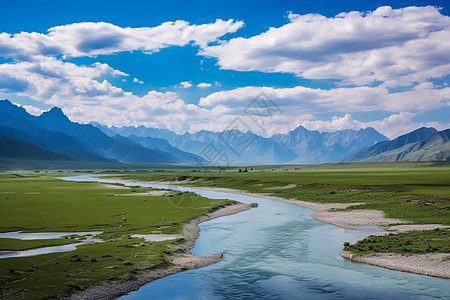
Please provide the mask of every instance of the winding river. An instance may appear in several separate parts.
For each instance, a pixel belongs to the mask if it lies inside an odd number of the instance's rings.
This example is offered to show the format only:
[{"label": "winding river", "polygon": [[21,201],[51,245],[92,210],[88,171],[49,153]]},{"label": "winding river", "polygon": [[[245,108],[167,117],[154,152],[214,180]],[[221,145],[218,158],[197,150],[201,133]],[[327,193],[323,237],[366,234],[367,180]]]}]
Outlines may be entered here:
[{"label": "winding river", "polygon": [[218,263],[204,268],[186,271],[154,281],[119,299],[293,299],[450,299],[450,280],[400,272],[348,261],[339,256],[344,241],[354,242],[371,234],[384,233],[381,229],[368,227],[355,229],[345,229],[321,222],[310,217],[311,210],[280,201],[237,194],[211,191],[198,188],[141,183],[130,183],[87,176],[77,176],[63,179],[78,181],[92,181],[158,188],[191,191],[212,199],[230,199],[245,203],[258,203],[259,207],[237,214],[219,218],[200,224],[201,233],[192,252],[196,255],[205,256],[224,253],[224,259]]}]

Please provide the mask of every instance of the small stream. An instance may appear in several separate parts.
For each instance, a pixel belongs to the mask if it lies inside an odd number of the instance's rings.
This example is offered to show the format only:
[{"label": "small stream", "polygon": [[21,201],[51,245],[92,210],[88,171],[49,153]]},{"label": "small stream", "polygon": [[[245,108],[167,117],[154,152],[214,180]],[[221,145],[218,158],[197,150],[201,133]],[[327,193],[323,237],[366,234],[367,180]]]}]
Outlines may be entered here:
[{"label": "small stream", "polygon": [[219,218],[200,224],[201,233],[192,252],[196,255],[205,256],[224,253],[224,259],[218,263],[204,268],[187,271],[156,280],[119,299],[307,299],[450,299],[450,280],[406,273],[348,261],[339,256],[345,241],[354,242],[373,234],[382,234],[384,230],[374,227],[367,227],[355,229],[344,229],[315,220],[310,215],[312,210],[280,201],[237,194],[210,191],[198,188],[141,183],[129,183],[118,180],[98,179],[88,176],[77,176],[63,179],[77,181],[92,181],[177,190],[182,191],[191,191],[212,199],[230,199],[249,204],[256,202],[260,207],[237,214]]},{"label": "small stream", "polygon": [[0,251],[0,259],[5,258],[21,257],[25,257],[45,254],[63,252],[71,251],[76,250],[76,247],[84,244],[96,242],[101,242],[102,240],[94,237],[94,236],[103,233],[99,231],[85,232],[50,232],[28,233],[23,232],[19,231],[12,232],[0,233],[0,238],[7,238],[25,240],[32,240],[55,239],[61,238],[65,236],[69,236],[73,235],[84,236],[88,235],[88,237],[82,240],[77,243],[55,246],[43,247],[34,249],[19,251]]}]

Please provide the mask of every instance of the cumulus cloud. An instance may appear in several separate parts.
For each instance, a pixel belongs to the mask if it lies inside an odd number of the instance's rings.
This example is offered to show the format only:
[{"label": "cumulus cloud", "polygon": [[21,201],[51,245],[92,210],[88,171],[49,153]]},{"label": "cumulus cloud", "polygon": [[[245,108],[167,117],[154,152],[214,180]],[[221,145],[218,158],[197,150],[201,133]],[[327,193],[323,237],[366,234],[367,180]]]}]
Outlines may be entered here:
[{"label": "cumulus cloud", "polygon": [[143,125],[148,127],[167,128],[180,133],[191,130],[191,124],[212,122],[214,117],[210,110],[186,103],[173,92],[160,92],[152,90],[143,96],[137,96],[130,93],[126,93],[119,97],[110,97],[106,95],[97,96],[94,99],[82,96],[78,96],[64,103],[63,108],[64,112],[69,116],[72,121],[84,123],[94,121],[111,126],[122,126],[126,125],[133,126],[138,126]]},{"label": "cumulus cloud", "polygon": [[27,105],[23,105],[23,106],[19,104],[15,103],[14,103],[15,105],[20,106],[21,106],[30,114],[37,116],[41,115],[44,111],[44,110],[37,108],[33,106]]},{"label": "cumulus cloud", "polygon": [[[217,20],[213,23],[196,25],[192,25],[184,21],[167,22],[155,27],[125,28],[102,22],[96,23],[89,22],[72,24],[50,28],[47,34],[32,32],[23,32],[12,35],[5,33],[0,33],[0,56],[6,58],[13,58],[12,62],[0,64],[0,92],[9,93],[14,93],[21,96],[28,96],[35,100],[62,106],[66,102],[74,101],[76,96],[89,97],[93,102],[98,96],[121,97],[128,93],[104,79],[106,75],[115,76],[130,76],[120,71],[113,69],[108,64],[98,63],[86,66],[69,63],[63,58],[114,54],[120,52],[137,50],[151,53],[170,46],[182,46],[192,43],[203,47],[227,33],[236,31],[242,26],[242,22]],[[134,78],[133,83],[145,84],[141,80]],[[182,87],[189,87],[190,83],[185,83]]]},{"label": "cumulus cloud", "polygon": [[[255,124],[251,118],[240,109],[235,110],[220,106],[212,108],[205,108],[186,103],[179,98],[177,94],[170,92],[163,93],[155,91],[151,91],[142,97],[127,95],[113,99],[106,97],[97,97],[95,101],[80,97],[64,104],[62,108],[72,121],[83,123],[94,121],[111,126],[138,126],[142,125],[155,128],[167,128],[181,134],[187,131],[193,133],[206,128],[213,131],[223,131],[231,124],[235,124],[236,117],[243,122],[237,122],[237,127],[243,131],[249,130],[267,137],[277,133],[285,133],[301,125],[310,130],[318,130],[322,132],[350,129],[358,130],[362,128],[372,127],[391,139],[423,126],[434,127],[439,130],[450,128],[450,123],[430,122],[418,122],[413,120],[419,113],[405,112],[395,113],[379,120],[365,121],[354,119],[350,113],[341,117],[335,116],[328,120],[316,120],[313,114],[285,111],[280,115],[270,119],[265,125],[266,127],[262,130]],[[36,115],[42,113],[41,109],[28,105],[23,107],[30,113]]]},{"label": "cumulus cloud", "polygon": [[413,89],[407,91],[395,93],[390,93],[388,89],[384,87],[366,87],[340,88],[327,90],[321,89],[316,89],[300,86],[290,88],[256,87],[252,86],[223,91],[216,92],[208,96],[200,98],[199,106],[210,107],[221,105],[229,107],[243,107],[263,94],[274,101],[285,111],[308,113],[320,113],[326,111],[338,111],[347,112],[380,110],[391,111],[402,111],[419,109],[430,110],[449,105],[450,93],[450,88],[445,88],[437,89],[430,83],[426,83],[415,86]]},{"label": "cumulus cloud", "polygon": [[197,84],[197,87],[202,88],[207,88],[212,86],[212,84],[210,83],[206,83],[202,82],[202,83]]},{"label": "cumulus cloud", "polygon": [[339,79],[344,84],[364,85],[375,82],[383,82],[386,86],[401,85],[408,85],[414,82],[421,82],[432,77],[440,77],[450,73],[450,18],[441,14],[437,8],[430,6],[426,7],[409,7],[401,9],[393,9],[389,7],[381,7],[374,11],[365,13],[357,12],[342,13],[331,18],[315,14],[301,15],[289,14],[289,23],[278,28],[272,28],[262,34],[248,38],[238,37],[214,46],[210,46],[201,51],[202,55],[217,58],[222,69],[242,71],[285,72],[311,79]]},{"label": "cumulus cloud", "polygon": [[[191,104],[187,104],[173,92],[150,91],[142,97],[123,90],[104,79],[113,76],[130,76],[103,63],[95,63],[91,65],[79,65],[65,60],[69,57],[108,55],[120,52],[136,50],[151,53],[170,46],[181,46],[192,44],[204,47],[225,34],[235,31],[242,27],[243,22],[217,20],[209,24],[191,25],[186,21],[167,22],[155,27],[125,28],[106,23],[78,23],[50,28],[47,34],[22,32],[14,35],[0,33],[0,57],[14,59],[0,65],[0,92],[29,97],[36,101],[63,108],[72,120],[80,122],[96,121],[110,125],[143,125],[168,128],[179,131],[191,129],[190,124],[200,119],[213,124],[214,119],[211,111]],[[24,106],[30,113],[37,114],[42,110],[32,106]],[[179,84],[185,88],[192,87],[191,82],[183,82]],[[132,77],[132,82],[143,84],[141,80]]]},{"label": "cumulus cloud", "polygon": [[193,86],[191,82],[187,81],[183,81],[185,82],[180,82],[180,86],[183,88],[191,88]]},{"label": "cumulus cloud", "polygon": [[[345,13],[332,18],[315,15],[290,15],[288,24],[251,38],[238,38],[227,41],[217,41],[222,36],[242,28],[243,22],[217,20],[211,24],[191,25],[185,21],[167,22],[155,27],[124,28],[107,23],[80,23],[54,27],[46,33],[0,34],[0,56],[10,59],[0,65],[0,92],[28,97],[36,101],[61,107],[71,120],[79,122],[96,121],[103,124],[120,126],[127,125],[168,128],[179,133],[187,131],[194,132],[204,129],[222,131],[237,118],[245,122],[243,130],[250,129],[259,134],[269,135],[293,129],[299,125],[323,131],[351,128],[356,129],[371,126],[391,137],[422,126],[434,126],[439,129],[450,124],[414,122],[417,110],[431,110],[450,105],[450,87],[444,85],[436,86],[425,79],[450,74],[450,50],[449,18],[441,15],[435,7],[413,7],[395,10],[388,7],[382,7],[371,13]],[[243,71],[286,72],[313,79],[331,78],[340,80],[353,86],[324,89],[303,87],[279,88],[250,86],[216,92],[200,99],[199,104],[188,104],[175,93],[151,90],[141,97],[112,84],[106,78],[130,75],[104,64],[79,65],[68,61],[69,57],[108,55],[125,51],[142,51],[149,54],[171,46],[184,46],[189,44],[198,45],[202,55],[217,57],[222,68]],[[283,111],[272,117],[262,128],[246,113],[245,108],[263,93]],[[376,110],[392,112],[390,116],[381,120],[366,122],[353,119],[351,112]],[[329,121],[316,120],[315,114],[332,111],[347,113],[342,117],[335,116]],[[192,88],[194,83],[184,80],[171,88]],[[389,86],[410,85],[401,92],[391,92]],[[42,110],[31,106],[24,106],[30,113],[39,114]],[[139,78],[130,77],[124,81],[144,84]],[[203,88],[212,87],[211,83],[201,82],[196,87]],[[365,85],[374,81],[382,81],[377,87]],[[214,82],[215,88],[220,86],[220,82]]]},{"label": "cumulus cloud", "polygon": [[195,25],[191,25],[185,21],[166,22],[156,27],[124,28],[106,22],[85,22],[53,27],[49,29],[47,34],[32,32],[23,32],[12,35],[7,33],[0,33],[0,56],[20,60],[29,60],[34,56],[53,56],[62,55],[66,57],[77,57],[103,55],[108,55],[121,52],[138,50],[151,53],[170,46],[182,46],[192,43],[204,47],[226,34],[234,32],[243,26],[243,22],[230,19],[226,21],[217,19],[214,23]]},{"label": "cumulus cloud", "polygon": [[107,80],[97,80],[105,75],[120,76],[125,76],[126,74],[112,68],[105,64],[95,63],[89,66],[79,66],[75,64],[61,61],[53,57],[42,57],[33,61],[25,61],[21,62],[0,64],[0,90],[6,92],[14,93],[22,96],[28,96],[39,101],[52,102],[57,105],[59,102],[70,101],[74,97],[80,95],[87,97],[94,97],[104,95],[112,97],[122,96],[125,92],[120,88],[113,86]]},{"label": "cumulus cloud", "polygon": [[355,120],[349,113],[342,117],[335,116],[330,119],[332,120],[305,120],[301,121],[301,125],[311,130],[318,130],[323,132],[350,129],[358,130],[362,128],[372,127],[385,135],[389,138],[392,139],[412,131],[420,127],[433,127],[440,131],[450,127],[450,123],[430,122],[417,122],[412,119],[417,115],[417,113],[405,112],[401,112],[397,114],[393,114],[380,120],[370,121],[363,121]]}]

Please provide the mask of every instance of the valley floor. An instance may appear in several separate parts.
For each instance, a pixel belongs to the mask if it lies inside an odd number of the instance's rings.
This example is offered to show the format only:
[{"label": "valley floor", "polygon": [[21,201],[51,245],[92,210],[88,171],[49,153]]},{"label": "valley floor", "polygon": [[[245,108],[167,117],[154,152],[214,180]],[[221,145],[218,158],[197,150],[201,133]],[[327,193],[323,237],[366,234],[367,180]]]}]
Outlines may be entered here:
[{"label": "valley floor", "polygon": [[[71,182],[53,178],[70,174],[40,174],[24,172],[20,173],[0,173],[0,232],[57,233],[78,233],[95,231],[99,242],[80,245],[74,251],[50,253],[25,257],[0,258],[0,299],[42,299],[71,296],[92,299],[116,297],[130,291],[151,280],[188,269],[201,267],[221,260],[221,254],[210,257],[199,257],[191,255],[189,250],[193,247],[199,231],[197,224],[220,216],[239,212],[251,208],[238,202],[222,199],[208,199],[192,193],[187,193],[157,190],[135,186],[107,185],[95,182]],[[79,235],[73,234],[64,238],[43,238],[31,240],[22,240],[15,238],[0,238],[0,254],[74,243],[82,239]],[[156,242],[144,239],[142,235],[171,235],[178,238]]]},{"label": "valley floor", "polygon": [[[126,187],[114,184],[64,182],[53,178],[57,174],[5,173],[0,175],[1,207],[0,228],[2,232],[24,230],[35,232],[104,230],[100,236],[105,242],[83,246],[69,254],[50,254],[27,258],[0,260],[0,298],[19,299],[26,295],[30,300],[61,295],[71,296],[75,299],[114,297],[136,289],[145,283],[183,270],[201,267],[220,261],[223,256],[197,257],[189,253],[199,234],[197,224],[220,216],[236,213],[251,207],[227,200],[213,200],[185,192],[164,191],[134,186]],[[353,261],[371,264],[391,269],[450,279],[450,165],[397,165],[358,165],[346,164],[335,166],[249,167],[250,172],[229,171],[217,173],[203,172],[148,172],[102,175],[124,181],[152,182],[162,184],[195,186],[204,189],[269,198],[287,202],[313,210],[311,215],[318,220],[346,228],[356,228],[360,226],[379,226],[388,231],[388,235],[377,237],[371,236],[352,245],[345,243],[342,256]],[[173,241],[153,243],[134,238],[133,234],[182,234],[183,238]],[[19,243],[6,247],[6,241],[0,241],[0,251],[19,250],[26,245]],[[53,240],[53,242],[65,243],[69,241]],[[95,177],[101,174],[89,174]]]},{"label": "valley floor", "polygon": [[175,247],[170,253],[166,254],[166,258],[169,263],[158,267],[135,272],[133,278],[125,278],[113,281],[106,282],[102,284],[93,286],[81,292],[73,294],[70,298],[74,300],[91,299],[112,299],[128,293],[137,289],[147,283],[160,278],[183,271],[193,269],[204,267],[211,264],[219,262],[222,258],[222,254],[207,257],[195,256],[188,251],[193,248],[199,235],[199,229],[198,224],[212,219],[241,212],[250,209],[250,206],[243,204],[234,204],[217,210],[189,221],[183,226],[182,243],[177,243]]},{"label": "valley floor", "polygon": [[[157,174],[164,181],[154,181],[154,174],[120,176],[120,179],[143,180],[161,184],[180,184],[218,191],[270,198],[287,202],[314,210],[311,216],[320,221],[346,228],[356,228],[360,226],[379,226],[391,233],[383,239],[376,242],[370,237],[353,245],[344,245],[343,257],[353,261],[371,264],[390,269],[450,279],[450,200],[448,196],[450,191],[450,170],[449,165],[417,167],[411,164],[402,168],[394,165],[390,168],[386,164],[381,168],[368,166],[358,167],[331,168],[326,170],[307,166],[304,171],[294,171],[298,168],[273,169],[262,171],[255,168],[254,172],[233,174],[229,172],[223,173],[195,173]],[[417,238],[422,233],[430,235],[430,239]],[[435,233],[441,234],[434,238]],[[396,239],[392,242],[394,235]]]}]

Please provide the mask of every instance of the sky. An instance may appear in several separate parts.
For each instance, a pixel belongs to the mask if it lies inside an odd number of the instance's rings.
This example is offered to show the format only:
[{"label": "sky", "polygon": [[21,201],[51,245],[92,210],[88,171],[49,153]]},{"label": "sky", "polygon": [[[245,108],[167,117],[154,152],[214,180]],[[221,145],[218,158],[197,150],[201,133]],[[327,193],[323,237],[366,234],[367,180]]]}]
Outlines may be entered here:
[{"label": "sky", "polygon": [[[422,126],[434,127],[439,130],[450,128],[450,5],[447,0],[421,1],[330,1],[242,1],[145,1],[141,0],[119,1],[17,1],[3,1],[0,22],[0,99],[8,99],[33,114],[38,115],[54,106],[60,107],[72,121],[83,123],[96,122],[110,126],[141,126],[169,129],[180,133],[204,130],[221,131],[240,123],[241,130],[250,130],[265,136],[287,132],[301,125],[311,130],[328,131],[373,127],[391,139]],[[262,99],[277,109],[263,124],[254,125],[247,109]]]}]

